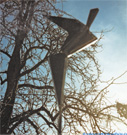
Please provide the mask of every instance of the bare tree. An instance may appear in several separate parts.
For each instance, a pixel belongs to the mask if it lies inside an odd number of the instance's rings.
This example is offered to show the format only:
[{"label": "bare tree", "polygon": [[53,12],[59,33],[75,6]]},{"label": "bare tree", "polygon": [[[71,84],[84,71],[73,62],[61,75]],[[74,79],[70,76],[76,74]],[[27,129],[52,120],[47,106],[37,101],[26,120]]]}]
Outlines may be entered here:
[{"label": "bare tree", "polygon": [[[57,122],[59,115],[59,111],[55,97],[55,91],[53,86],[52,79],[48,62],[48,56],[52,53],[58,53],[68,33],[51,22],[46,19],[43,15],[52,15],[60,16],[66,14],[62,11],[55,8],[55,3],[58,1],[52,0],[12,0],[10,1],[3,1],[0,6],[0,32],[1,30],[0,39],[0,54],[1,59],[0,63],[1,69],[0,73],[1,75],[1,123],[1,134],[52,134],[56,134],[58,129]],[[101,90],[97,90],[97,82],[101,73],[99,67],[98,63],[95,57],[96,49],[100,45],[94,44],[91,48],[76,54],[69,58],[65,91],[64,104],[62,109],[63,123],[63,133],[70,134],[77,134],[81,132],[80,126],[84,132],[112,132],[110,124],[112,117],[121,121],[121,119],[110,114],[110,110],[117,107],[114,105],[108,105],[105,96],[107,87]]]}]

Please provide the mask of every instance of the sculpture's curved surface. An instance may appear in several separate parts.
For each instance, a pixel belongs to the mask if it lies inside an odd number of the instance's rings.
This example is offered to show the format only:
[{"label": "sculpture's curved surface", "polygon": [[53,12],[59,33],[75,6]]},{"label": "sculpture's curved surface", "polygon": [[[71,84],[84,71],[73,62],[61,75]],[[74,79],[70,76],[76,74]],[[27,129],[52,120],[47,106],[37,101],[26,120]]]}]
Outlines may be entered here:
[{"label": "sculpture's curved surface", "polygon": [[96,40],[97,39],[89,30],[90,27],[97,14],[99,10],[98,8],[94,8],[96,9],[91,9],[88,17],[87,23],[86,25],[75,19],[66,18],[60,17],[50,16],[46,16],[48,19],[55,23],[59,26],[66,30],[67,31],[69,35],[65,41],[61,49],[61,51],[67,55],[69,55],[84,47],[85,46],[86,46],[90,43]]}]

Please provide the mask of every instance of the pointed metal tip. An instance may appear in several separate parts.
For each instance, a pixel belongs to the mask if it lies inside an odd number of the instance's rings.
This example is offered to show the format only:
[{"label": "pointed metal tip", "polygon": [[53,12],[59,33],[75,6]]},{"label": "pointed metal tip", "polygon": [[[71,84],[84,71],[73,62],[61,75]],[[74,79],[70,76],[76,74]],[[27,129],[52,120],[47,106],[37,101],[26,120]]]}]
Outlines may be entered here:
[{"label": "pointed metal tip", "polygon": [[91,11],[98,12],[99,10],[99,8],[94,8],[89,11]]},{"label": "pointed metal tip", "polygon": [[95,8],[90,10],[87,22],[87,24],[86,24],[89,29],[94,20],[97,14],[98,14],[99,8]]},{"label": "pointed metal tip", "polygon": [[62,104],[64,96],[64,89],[65,79],[67,64],[67,56],[63,53],[57,53],[59,54],[50,55],[49,60],[51,71],[52,75],[55,88],[57,101],[58,101],[58,105],[60,106]]}]

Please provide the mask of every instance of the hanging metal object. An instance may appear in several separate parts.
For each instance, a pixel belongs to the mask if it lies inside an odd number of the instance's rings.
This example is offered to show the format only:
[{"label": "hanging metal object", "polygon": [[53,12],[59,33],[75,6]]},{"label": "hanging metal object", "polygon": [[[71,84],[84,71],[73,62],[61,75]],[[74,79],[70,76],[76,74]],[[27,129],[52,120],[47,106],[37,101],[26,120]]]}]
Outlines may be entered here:
[{"label": "hanging metal object", "polygon": [[55,23],[59,26],[66,30],[67,31],[69,35],[65,41],[61,49],[61,51],[67,55],[69,55],[77,51],[85,46],[86,46],[91,43],[97,39],[95,35],[92,34],[89,30],[89,29],[97,14],[99,10],[98,8],[94,8],[96,9],[91,9],[88,17],[87,23],[86,25],[75,19],[72,19],[60,17],[50,16],[46,16],[48,19]]},{"label": "hanging metal object", "polygon": [[64,91],[65,77],[67,65],[67,58],[65,54],[63,53],[60,53],[56,54],[50,55],[49,60],[51,70],[54,84],[56,92],[56,96],[59,106],[62,104],[64,95]]}]

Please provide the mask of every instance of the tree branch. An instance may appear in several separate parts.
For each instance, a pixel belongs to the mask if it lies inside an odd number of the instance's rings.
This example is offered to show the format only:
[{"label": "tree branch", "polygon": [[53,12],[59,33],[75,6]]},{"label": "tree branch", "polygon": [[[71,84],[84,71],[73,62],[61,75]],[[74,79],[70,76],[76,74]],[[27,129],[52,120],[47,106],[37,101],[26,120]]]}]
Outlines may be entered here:
[{"label": "tree branch", "polygon": [[35,0],[30,0],[31,8],[29,11],[29,17],[27,21],[26,22],[27,27],[30,23],[33,17],[32,14],[33,16],[34,10],[34,6]]},{"label": "tree branch", "polygon": [[48,111],[45,107],[41,106],[40,108],[33,110],[29,110],[25,112],[23,112],[23,113],[18,115],[11,119],[9,124],[11,125],[12,123],[16,122],[16,124],[14,124],[12,128],[10,130],[13,128],[12,132],[14,130],[16,126],[17,126],[22,122],[32,115],[39,112],[40,111],[45,111],[51,119],[52,120],[53,120],[53,116],[51,115],[50,111]]},{"label": "tree branch", "polygon": [[[60,112],[60,111],[53,117],[52,121],[55,121],[58,116],[59,116]],[[62,112],[66,110],[68,108],[72,106],[70,105],[66,105],[63,109],[62,107]]]},{"label": "tree branch", "polygon": [[17,36],[13,33],[15,32],[13,32],[8,28],[7,28],[5,24],[1,23],[1,24],[6,30],[10,32],[11,36],[15,37]]},{"label": "tree branch", "polygon": [[37,114],[41,117],[43,118],[41,119],[45,119],[44,120],[50,128],[53,128],[49,125],[53,125],[58,131],[58,129],[54,123],[48,121],[42,114],[38,112]]},{"label": "tree branch", "polygon": [[32,51],[34,49],[43,49],[50,50],[45,46],[41,46],[43,47],[37,46],[33,46],[35,47],[32,47],[26,51],[26,52],[24,56],[23,63],[22,61],[21,69],[24,67],[27,59],[27,57],[30,51]]},{"label": "tree branch", "polygon": [[1,71],[0,74],[7,74],[7,71]]},{"label": "tree branch", "polygon": [[27,56],[31,50],[32,51],[34,49],[43,49],[50,50],[45,46],[41,46],[43,47],[37,46],[33,46],[35,47],[32,47],[26,51],[25,55],[24,56],[24,60],[26,60]]},{"label": "tree branch", "polygon": [[20,77],[30,73],[31,72],[37,68],[43,63],[47,60],[47,54],[44,59],[39,62],[34,66],[30,69],[27,70],[20,74]]},{"label": "tree branch", "polygon": [[12,1],[10,0],[1,0],[0,3],[1,4],[8,1]]},{"label": "tree branch", "polygon": [[11,55],[4,51],[0,49],[0,53],[1,52],[10,58],[11,58]]},{"label": "tree branch", "polygon": [[97,116],[99,116],[100,113],[105,110],[109,108],[113,108],[111,107],[115,108],[116,107],[115,103],[114,105],[110,105],[105,107],[98,112]]},{"label": "tree branch", "polygon": [[7,80],[8,79],[2,80],[2,77],[0,75],[1,85],[3,85]]},{"label": "tree branch", "polygon": [[38,89],[53,89],[53,87],[51,86],[37,86],[30,84],[22,84],[18,85],[18,88],[27,87]]},{"label": "tree branch", "polygon": [[40,108],[33,110],[29,110],[25,112],[21,113],[23,114],[18,115],[11,119],[9,125],[12,125],[10,124],[15,123],[10,129],[8,133],[11,134],[18,125],[24,121],[26,121],[28,118],[29,117],[34,114],[44,109],[45,110],[46,110],[42,105]]},{"label": "tree branch", "polygon": [[32,125],[36,131],[37,134],[39,134],[39,130],[38,132],[39,128],[39,127],[35,126],[37,125],[35,124],[29,119],[25,120]]}]

